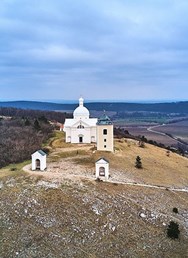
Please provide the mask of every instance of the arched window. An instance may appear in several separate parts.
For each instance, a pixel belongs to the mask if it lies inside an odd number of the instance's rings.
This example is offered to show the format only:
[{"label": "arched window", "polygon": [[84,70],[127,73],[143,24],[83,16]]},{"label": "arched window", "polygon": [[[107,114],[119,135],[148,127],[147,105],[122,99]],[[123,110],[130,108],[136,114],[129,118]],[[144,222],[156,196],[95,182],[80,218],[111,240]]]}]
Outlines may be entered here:
[{"label": "arched window", "polygon": [[107,135],[107,129],[103,129],[103,135]]},{"label": "arched window", "polygon": [[80,126],[79,124],[77,128],[79,129],[83,129],[84,127],[84,126],[80,124]]},{"label": "arched window", "polygon": [[99,167],[99,176],[105,176],[105,168],[103,167]]}]

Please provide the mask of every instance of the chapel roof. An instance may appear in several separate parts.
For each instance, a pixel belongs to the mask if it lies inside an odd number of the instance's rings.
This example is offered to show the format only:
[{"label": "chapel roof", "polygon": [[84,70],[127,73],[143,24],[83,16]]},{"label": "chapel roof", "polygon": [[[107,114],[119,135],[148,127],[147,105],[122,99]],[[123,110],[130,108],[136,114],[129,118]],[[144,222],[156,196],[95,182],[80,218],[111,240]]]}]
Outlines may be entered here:
[{"label": "chapel roof", "polygon": [[40,150],[39,150],[34,153],[32,155],[36,153],[38,153],[43,156],[47,155],[46,154],[44,151]]},{"label": "chapel roof", "polygon": [[94,163],[109,163],[109,161],[103,157],[101,158],[100,158]]},{"label": "chapel roof", "polygon": [[[82,124],[90,127],[91,125],[92,127],[96,126],[97,120],[97,118],[91,118],[87,119],[83,119],[81,120]],[[64,128],[69,127],[78,127],[76,126],[80,124],[80,120],[77,120],[76,123],[74,119],[66,119],[65,121]]]}]

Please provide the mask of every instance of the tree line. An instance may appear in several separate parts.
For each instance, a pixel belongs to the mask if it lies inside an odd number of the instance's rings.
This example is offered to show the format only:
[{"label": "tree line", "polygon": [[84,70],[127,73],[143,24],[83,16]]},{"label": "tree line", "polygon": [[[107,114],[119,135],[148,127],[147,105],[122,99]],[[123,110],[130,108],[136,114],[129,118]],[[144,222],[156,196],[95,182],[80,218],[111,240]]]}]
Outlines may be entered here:
[{"label": "tree line", "polygon": [[22,109],[7,107],[0,107],[0,116],[4,116],[18,118],[28,118],[33,119],[42,117],[46,117],[47,120],[53,121],[57,121],[61,123],[64,123],[66,117],[71,117],[71,115],[67,113],[63,112],[48,111],[36,110],[26,109]]},{"label": "tree line", "polygon": [[30,159],[32,153],[41,148],[43,143],[52,135],[53,131],[53,126],[49,124],[48,120],[44,117],[38,119],[29,117],[25,118],[15,117],[10,119],[1,119],[0,122],[0,168],[5,166],[9,164],[21,162],[25,160]]}]

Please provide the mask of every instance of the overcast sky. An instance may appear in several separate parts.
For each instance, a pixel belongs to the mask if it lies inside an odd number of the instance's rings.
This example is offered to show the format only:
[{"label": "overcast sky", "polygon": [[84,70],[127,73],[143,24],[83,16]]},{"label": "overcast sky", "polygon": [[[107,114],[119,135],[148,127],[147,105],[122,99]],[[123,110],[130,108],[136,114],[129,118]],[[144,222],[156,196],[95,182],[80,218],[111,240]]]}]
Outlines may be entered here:
[{"label": "overcast sky", "polygon": [[182,0],[46,0],[0,0],[0,100],[59,100],[78,99],[81,95],[86,99],[94,99],[127,100],[131,101],[140,100],[188,100],[188,0]]}]

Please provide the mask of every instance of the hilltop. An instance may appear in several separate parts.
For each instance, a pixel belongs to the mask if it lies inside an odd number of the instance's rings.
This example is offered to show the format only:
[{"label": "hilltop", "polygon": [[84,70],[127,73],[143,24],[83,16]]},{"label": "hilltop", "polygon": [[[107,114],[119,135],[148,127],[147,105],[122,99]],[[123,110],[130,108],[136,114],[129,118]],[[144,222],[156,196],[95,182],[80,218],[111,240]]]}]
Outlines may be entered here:
[{"label": "hilltop", "polygon": [[[101,157],[106,158],[110,163],[111,176],[110,181],[124,183],[131,182],[136,183],[157,185],[167,187],[188,189],[188,159],[172,152],[167,155],[166,149],[161,148],[148,144],[144,144],[144,147],[139,147],[138,141],[131,139],[124,138],[120,139],[115,139],[115,153],[108,152],[96,151],[96,148],[94,144],[78,144],[64,143],[64,132],[56,132],[56,135],[49,142],[45,148],[49,150],[50,153],[48,157],[48,168],[46,172],[42,174],[39,172],[30,172],[35,175],[35,174],[46,176],[53,179],[56,178],[63,180],[71,175],[71,178],[78,177],[94,181],[95,165],[95,161]],[[140,156],[143,164],[143,169],[140,170],[135,168],[135,162],[136,156]],[[30,165],[26,167],[30,170]]]},{"label": "hilltop", "polygon": [[[126,139],[115,140],[115,153],[96,152],[93,145],[80,145],[64,144],[64,134],[57,131],[55,136],[49,140],[45,147],[49,149],[50,153],[48,157],[48,172],[25,172],[20,169],[25,165],[25,170],[29,169],[30,161],[19,165],[12,165],[0,170],[0,233],[0,257],[17,257],[21,258],[34,257],[72,257],[96,257],[187,257],[188,251],[187,247],[188,233],[188,212],[187,208],[188,186],[188,164],[187,159],[171,152],[168,158],[165,150],[148,144],[143,148],[139,147],[137,141]],[[109,182],[96,182],[94,175],[94,163],[97,158],[103,156],[110,161],[111,178]],[[174,221],[180,225],[180,240],[174,240],[167,238],[166,233],[167,227],[170,221]],[[143,164],[143,169],[136,169],[134,165],[136,154],[141,156]],[[178,209],[178,213],[173,212],[174,207]]]}]

